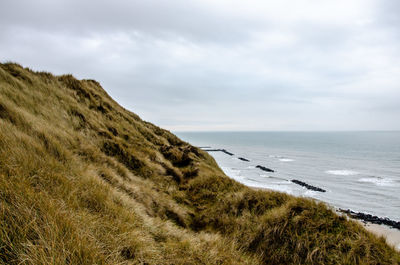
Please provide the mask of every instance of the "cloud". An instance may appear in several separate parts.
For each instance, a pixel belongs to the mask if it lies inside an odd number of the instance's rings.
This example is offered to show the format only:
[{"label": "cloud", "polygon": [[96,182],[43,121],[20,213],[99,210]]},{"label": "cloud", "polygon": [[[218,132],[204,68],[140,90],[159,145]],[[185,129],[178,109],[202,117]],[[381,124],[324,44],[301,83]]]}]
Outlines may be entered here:
[{"label": "cloud", "polygon": [[115,99],[144,118],[169,129],[190,130],[283,130],[400,129],[395,121],[400,113],[400,102],[399,34],[398,5],[395,0],[319,1],[309,0],[295,1],[210,1],[179,0],[163,1],[97,1],[3,0],[0,4],[0,61],[12,60],[39,70],[46,70],[58,73],[72,73],[79,78],[92,78],[98,80]]}]

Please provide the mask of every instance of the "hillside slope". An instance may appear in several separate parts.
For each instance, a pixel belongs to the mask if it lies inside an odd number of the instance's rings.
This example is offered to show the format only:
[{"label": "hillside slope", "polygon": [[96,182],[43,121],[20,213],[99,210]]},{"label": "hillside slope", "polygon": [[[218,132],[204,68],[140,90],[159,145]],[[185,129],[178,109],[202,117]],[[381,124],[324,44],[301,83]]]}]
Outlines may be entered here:
[{"label": "hillside slope", "polygon": [[354,222],[336,215],[323,204],[306,199],[296,198],[282,193],[252,190],[226,177],[212,158],[206,153],[182,141],[171,133],[142,120],[113,101],[95,80],[76,80],[72,75],[54,76],[49,73],[32,71],[12,63],[0,64],[0,264],[303,264],[400,264],[400,256],[381,239],[376,238]]}]

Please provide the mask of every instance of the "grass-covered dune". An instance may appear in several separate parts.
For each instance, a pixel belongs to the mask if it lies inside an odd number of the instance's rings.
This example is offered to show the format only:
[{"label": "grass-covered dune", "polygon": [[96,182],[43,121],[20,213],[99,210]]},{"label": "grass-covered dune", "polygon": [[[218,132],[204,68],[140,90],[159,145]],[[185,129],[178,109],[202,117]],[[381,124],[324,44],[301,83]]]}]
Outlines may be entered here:
[{"label": "grass-covered dune", "polygon": [[95,80],[76,80],[72,75],[55,76],[45,72],[36,72],[12,63],[0,64],[0,264],[400,264],[400,256],[381,239],[375,237],[356,223],[335,214],[323,204],[308,199],[292,197],[283,193],[253,190],[238,183],[224,175],[210,155],[179,139],[171,133],[141,119],[113,101]]}]

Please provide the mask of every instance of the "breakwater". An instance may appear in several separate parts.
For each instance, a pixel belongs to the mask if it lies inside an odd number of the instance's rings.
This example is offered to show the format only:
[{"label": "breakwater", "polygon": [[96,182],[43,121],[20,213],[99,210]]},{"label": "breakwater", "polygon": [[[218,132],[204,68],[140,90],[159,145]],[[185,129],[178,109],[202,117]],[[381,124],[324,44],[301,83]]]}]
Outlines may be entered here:
[{"label": "breakwater", "polygon": [[376,224],[382,225],[383,224],[393,228],[399,229],[400,231],[400,222],[395,221],[390,219],[386,217],[384,218],[376,216],[370,214],[366,214],[361,212],[355,212],[349,209],[346,210],[342,209],[338,209],[339,212],[347,214],[349,217],[371,223]]},{"label": "breakwater", "polygon": [[294,179],[293,179],[290,181],[296,184],[304,187],[310,190],[320,192],[325,192],[327,191],[323,189],[306,183],[302,181]]},{"label": "breakwater", "polygon": [[[299,185],[305,188],[314,191],[321,192],[325,192],[327,191],[323,189],[309,184],[299,180],[295,179],[290,180],[286,179],[283,180],[290,181],[295,184]],[[211,149],[211,147],[207,147],[209,146],[205,147],[199,147],[203,150],[209,152],[222,152],[228,155],[233,156],[235,155],[225,149]],[[276,171],[274,170],[269,168],[261,165],[254,166],[263,171],[273,173]],[[242,157],[238,157],[239,160],[247,162],[249,162],[251,161],[246,158]]]},{"label": "breakwater", "polygon": [[205,149],[201,149],[208,152],[222,152],[228,155],[233,156],[234,154],[230,152],[229,152],[225,149],[207,149],[203,148]]},{"label": "breakwater", "polygon": [[258,168],[264,171],[269,172],[275,172],[275,171],[269,168],[259,165],[257,165],[256,168]]}]

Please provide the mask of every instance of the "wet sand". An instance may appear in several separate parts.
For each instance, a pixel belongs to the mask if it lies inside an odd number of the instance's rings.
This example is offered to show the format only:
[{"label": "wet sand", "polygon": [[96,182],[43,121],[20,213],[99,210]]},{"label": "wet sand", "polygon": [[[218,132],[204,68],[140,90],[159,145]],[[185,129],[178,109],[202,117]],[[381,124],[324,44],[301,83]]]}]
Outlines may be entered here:
[{"label": "wet sand", "polygon": [[360,222],[367,230],[373,233],[378,236],[383,236],[386,240],[387,243],[392,246],[398,251],[400,252],[400,230],[383,225],[374,224],[368,223],[366,224],[362,222]]}]

